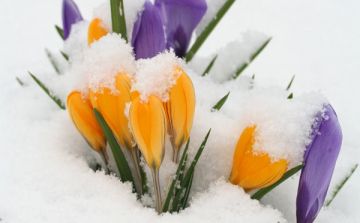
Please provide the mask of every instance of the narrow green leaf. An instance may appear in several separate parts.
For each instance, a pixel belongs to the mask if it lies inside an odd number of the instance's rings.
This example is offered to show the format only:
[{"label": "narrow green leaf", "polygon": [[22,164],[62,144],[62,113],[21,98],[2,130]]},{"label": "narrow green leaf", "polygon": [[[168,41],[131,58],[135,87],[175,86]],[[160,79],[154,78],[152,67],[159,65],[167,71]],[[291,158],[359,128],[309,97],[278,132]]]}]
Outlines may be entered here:
[{"label": "narrow green leaf", "polygon": [[63,31],[59,26],[55,25],[55,27],[60,37],[64,40],[64,36]]},{"label": "narrow green leaf", "polygon": [[67,56],[64,52],[60,51],[60,52],[65,59],[65,60],[69,61],[69,59],[68,54]]},{"label": "narrow green leaf", "polygon": [[178,208],[178,212],[180,208],[185,209],[188,202],[188,198],[191,190],[194,174],[194,169],[191,175],[190,179],[187,185],[186,184],[186,188],[184,196],[181,200],[181,207],[180,205]]},{"label": "narrow green leaf", "polygon": [[[181,183],[183,180],[184,173],[185,171],[186,163],[188,158],[188,154],[186,154],[185,157],[185,159],[179,174],[178,180],[180,184],[181,184]],[[175,190],[175,195],[177,194],[179,189],[177,187]]]},{"label": "narrow green leaf", "polygon": [[24,86],[24,84],[17,76],[16,78],[17,82],[22,86]]},{"label": "narrow green leaf", "polygon": [[227,0],[224,4],[219,10],[216,15],[203,31],[197,38],[195,42],[185,56],[186,62],[192,61],[191,60],[204,42],[220,21],[232,5],[235,1],[236,0]]},{"label": "narrow green leaf", "polygon": [[347,176],[337,188],[332,197],[330,200],[330,201],[327,202],[326,206],[329,206],[339,192],[343,187],[347,181],[348,181],[355,171],[357,169],[358,165],[357,163],[354,168],[351,171],[349,175],[350,176]]},{"label": "narrow green leaf", "polygon": [[250,59],[249,63],[246,63],[242,65],[241,66],[235,73],[233,78],[235,79],[239,76],[241,75],[241,74],[250,64],[263,50],[268,44],[271,41],[272,37],[268,39],[256,52],[256,53],[251,56]]},{"label": "narrow green leaf", "polygon": [[218,55],[216,55],[212,60],[208,66],[207,67],[203,74],[200,76],[205,76],[205,75],[209,74],[210,71],[213,65],[216,60]]},{"label": "narrow green leaf", "polygon": [[169,189],[166,199],[163,205],[163,212],[167,212],[169,207],[170,202],[173,195],[173,190],[174,192],[175,185],[178,179],[180,171],[181,171],[182,167],[184,164],[185,157],[187,156],[187,151],[189,147],[190,139],[191,138],[189,138],[185,147],[183,154],[181,158],[177,169],[176,174]]},{"label": "narrow green leaf", "polygon": [[255,74],[253,74],[252,78],[254,81],[255,77]]},{"label": "narrow green leaf", "polygon": [[112,132],[102,116],[98,111],[95,107],[94,112],[98,122],[102,130],[103,131],[112,151],[121,177],[121,181],[123,182],[127,182],[128,181],[133,183],[134,186],[134,184],[130,169],[123,153]]},{"label": "narrow green leaf", "polygon": [[286,98],[288,99],[292,99],[293,97],[293,93],[292,93]]},{"label": "narrow green leaf", "polygon": [[[144,170],[144,166],[140,165],[140,171],[142,183],[143,195],[148,193],[147,181],[147,177],[146,174]],[[140,150],[139,149],[140,157],[139,155],[140,159],[141,161],[142,154]]]},{"label": "narrow green leaf", "polygon": [[269,192],[286,180],[292,176],[304,167],[305,164],[301,164],[301,165],[295,167],[288,171],[282,176],[280,180],[279,180],[275,183],[265,188],[259,190],[253,195],[250,197],[253,199],[259,200]]},{"label": "narrow green leaf", "polygon": [[65,110],[65,106],[63,104],[60,99],[59,99],[55,96],[53,96],[51,92],[45,87],[43,83],[39,80],[32,74],[29,72],[28,72],[30,75],[34,80],[45,92],[60,108]]},{"label": "narrow green leaf", "polygon": [[111,8],[111,12],[112,26],[113,32],[120,34],[121,34],[122,38],[127,42],[127,34],[125,18],[124,7],[123,0],[110,0]]},{"label": "narrow green leaf", "polygon": [[295,76],[294,74],[291,80],[286,89],[288,91],[290,89],[295,77]]},{"label": "narrow green leaf", "polygon": [[217,111],[221,109],[224,104],[227,100],[230,93],[230,90],[227,95],[226,95],[222,98],[220,100],[212,109],[211,111]]},{"label": "narrow green leaf", "polygon": [[210,129],[207,134],[200,147],[196,155],[187,172],[181,184],[180,183],[180,188],[173,201],[173,205],[172,210],[171,212],[176,211],[178,206],[179,200],[182,193],[182,191],[188,183],[191,177],[192,172],[193,172],[196,165],[204,149],[211,131],[211,129]]},{"label": "narrow green leaf", "polygon": [[46,54],[54,69],[55,69],[56,73],[60,74],[60,71],[56,62],[50,51],[47,49],[45,49]]}]

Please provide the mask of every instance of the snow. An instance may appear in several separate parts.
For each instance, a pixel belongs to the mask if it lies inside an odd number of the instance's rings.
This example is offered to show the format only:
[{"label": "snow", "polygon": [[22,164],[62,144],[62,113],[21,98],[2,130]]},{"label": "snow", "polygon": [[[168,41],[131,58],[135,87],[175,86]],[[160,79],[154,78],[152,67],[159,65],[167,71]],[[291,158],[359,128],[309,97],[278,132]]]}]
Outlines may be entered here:
[{"label": "snow", "polygon": [[[283,96],[284,100],[279,102],[294,104],[293,110],[303,102],[319,106],[321,100],[320,95],[325,95],[336,110],[343,130],[344,140],[327,199],[331,196],[336,187],[360,160],[358,135],[360,131],[359,122],[360,108],[355,97],[359,94],[358,81],[360,49],[357,43],[360,38],[359,25],[359,3],[354,0],[343,2],[314,1],[292,2],[282,0],[275,3],[263,0],[247,1],[237,1],[196,56],[214,55],[218,50],[248,30],[259,30],[274,38],[269,45],[236,81],[219,83],[210,76],[204,77],[199,76],[207,66],[205,62],[197,64],[199,71],[192,66],[185,66],[184,70],[194,82],[197,104],[188,157],[193,157],[208,129],[212,128],[210,138],[196,169],[190,207],[178,214],[158,216],[153,209],[144,207],[131,192],[129,185],[120,183],[116,178],[91,170],[99,160],[73,126],[66,111],[60,110],[29,77],[25,71],[29,70],[64,101],[67,95],[76,84],[77,77],[70,72],[56,75],[42,50],[46,47],[55,53],[62,48],[62,42],[53,27],[54,23],[61,24],[60,1],[22,1],[20,8],[8,2],[0,3],[0,12],[4,18],[0,22],[0,31],[4,34],[0,43],[1,102],[2,106],[0,123],[3,128],[0,138],[2,143],[0,161],[0,217],[3,222],[49,222],[151,222],[227,222],[234,219],[239,222],[295,222],[295,203],[298,180],[298,175],[288,180],[262,199],[261,203],[269,206],[265,207],[250,199],[241,189],[226,182],[231,168],[231,161],[236,143],[241,132],[251,120],[257,118],[242,112],[244,106],[256,108],[255,104],[275,95]],[[316,222],[357,222],[360,217],[358,209],[360,175],[358,169],[327,209],[322,209]],[[162,187],[165,191],[167,180],[176,167],[170,160],[171,149],[168,143],[163,164],[160,169]],[[78,5],[85,19],[92,19],[92,9],[100,3],[94,0],[77,0]],[[230,91],[230,97],[220,112],[210,112],[212,106]],[[295,95],[293,100],[285,100],[289,92],[284,90],[295,72],[296,76],[291,92]],[[14,80],[17,75],[27,86],[23,88]],[[152,205],[153,201],[150,197],[142,199],[142,203]],[[305,118],[317,109],[307,108]],[[276,118],[276,111],[284,115],[279,109],[268,115]],[[310,101],[311,96],[318,96],[319,101]],[[251,100],[251,94],[260,101]],[[251,75],[256,74],[254,85]],[[258,116],[262,121],[267,116]],[[266,93],[269,87],[272,92]],[[264,98],[257,98],[261,94]]]}]

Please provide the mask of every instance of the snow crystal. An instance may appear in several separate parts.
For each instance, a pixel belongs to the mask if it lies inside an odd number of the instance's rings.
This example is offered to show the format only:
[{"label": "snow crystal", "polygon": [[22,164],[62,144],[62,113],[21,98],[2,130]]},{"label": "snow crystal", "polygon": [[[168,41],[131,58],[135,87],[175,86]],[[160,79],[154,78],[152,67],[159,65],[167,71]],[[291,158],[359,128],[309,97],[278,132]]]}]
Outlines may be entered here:
[{"label": "snow crystal", "polygon": [[82,60],[74,61],[72,71],[73,75],[79,76],[79,80],[77,88],[85,97],[88,93],[89,88],[96,92],[100,91],[105,87],[110,89],[113,94],[117,94],[118,93],[115,86],[115,76],[120,73],[126,73],[130,78],[135,72],[135,59],[133,55],[131,46],[124,41],[118,34],[109,34],[97,41],[93,43],[89,48],[85,50]]},{"label": "snow crystal", "polygon": [[154,95],[158,97],[161,101],[166,102],[169,98],[168,92],[175,83],[180,74],[173,68],[183,68],[183,62],[180,58],[176,57],[174,52],[171,50],[163,53],[160,53],[156,56],[150,59],[141,59],[136,61],[137,72],[134,79],[131,91],[137,91],[140,93],[140,97],[143,102],[147,102],[149,96]]}]

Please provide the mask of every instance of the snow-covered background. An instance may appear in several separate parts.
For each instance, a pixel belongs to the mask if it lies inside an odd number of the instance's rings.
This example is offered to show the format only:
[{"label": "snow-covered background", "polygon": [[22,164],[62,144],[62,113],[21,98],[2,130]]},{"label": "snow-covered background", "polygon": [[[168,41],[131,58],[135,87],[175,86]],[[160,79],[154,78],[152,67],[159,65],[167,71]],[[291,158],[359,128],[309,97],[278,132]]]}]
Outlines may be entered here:
[{"label": "snow-covered background", "polygon": [[[153,210],[144,208],[129,191],[126,185],[121,184],[115,179],[98,172],[94,173],[80,157],[71,152],[74,146],[84,147],[84,142],[71,136],[78,134],[67,117],[67,112],[59,109],[28,76],[27,69],[41,78],[55,74],[43,50],[46,47],[55,52],[62,48],[62,43],[54,28],[54,24],[61,25],[61,1],[34,0],[30,1],[21,0],[16,2],[4,1],[0,2],[0,36],[1,115],[0,196],[0,219],[4,222],[149,222],[179,222],[183,221],[200,222],[237,220],[243,222],[285,222],[279,218],[280,213],[270,208],[261,208],[255,201],[249,202],[248,197],[235,187],[225,183],[221,180],[211,187],[209,191],[198,195],[191,207],[178,215],[158,217]],[[260,31],[274,38],[269,45],[242,75],[249,76],[256,74],[256,84],[262,86],[279,86],[285,88],[293,75],[297,74],[292,87],[295,97],[303,92],[318,91],[325,94],[337,112],[344,134],[343,146],[335,171],[330,193],[360,159],[358,136],[360,132],[360,106],[357,98],[360,94],[358,86],[360,70],[360,2],[355,0],[341,1],[292,1],[238,0],[200,50],[198,56],[211,54],[249,29]],[[360,218],[358,209],[360,173],[358,169],[330,206],[320,212],[317,222],[358,222]],[[295,201],[298,178],[294,177],[269,194],[262,200],[262,204],[270,204],[284,214],[284,218],[291,222],[295,221]],[[97,0],[78,0],[77,3],[85,19],[92,19],[92,9],[102,1]],[[28,86],[24,89],[16,82],[15,77],[19,77]],[[249,207],[239,208],[242,200],[248,202]],[[214,207],[220,207],[222,203],[225,208],[214,212]]]}]

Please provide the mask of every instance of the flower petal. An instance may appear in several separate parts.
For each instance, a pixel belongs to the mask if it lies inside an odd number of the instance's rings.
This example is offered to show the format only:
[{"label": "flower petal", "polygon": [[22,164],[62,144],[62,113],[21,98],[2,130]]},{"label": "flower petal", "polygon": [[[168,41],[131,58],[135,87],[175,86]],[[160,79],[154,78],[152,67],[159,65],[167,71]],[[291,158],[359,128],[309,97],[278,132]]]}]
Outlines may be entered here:
[{"label": "flower petal", "polygon": [[159,53],[164,51],[165,47],[165,33],[164,33],[162,20],[160,14],[153,4],[149,1],[146,1],[144,5],[144,11],[138,15],[138,18],[134,26],[132,37],[132,43],[131,43],[134,48],[134,52],[136,56],[136,59],[145,59],[153,57]]},{"label": "flower petal", "polygon": [[318,116],[318,124],[313,129],[316,134],[311,144],[307,147],[307,151],[305,154],[305,166],[302,171],[299,184],[297,199],[297,222],[299,223],[312,222],[316,217],[324,202],[336,162],[337,158],[339,154],[342,142],[342,131],[336,114],[331,105],[325,105],[326,111],[324,116]]},{"label": "flower petal", "polygon": [[184,57],[190,42],[192,34],[195,28],[198,24],[204,15],[207,9],[207,5],[205,0],[155,0],[155,5],[161,13],[164,23],[166,27],[166,32],[167,40],[166,47],[167,49],[172,48],[175,50],[176,55],[180,57]]},{"label": "flower petal", "polygon": [[77,6],[73,1],[74,0],[63,0],[62,14],[63,24],[63,29],[64,37],[65,41],[67,39],[69,35],[71,30],[71,26],[76,23],[83,20],[83,19],[79,10]]}]

